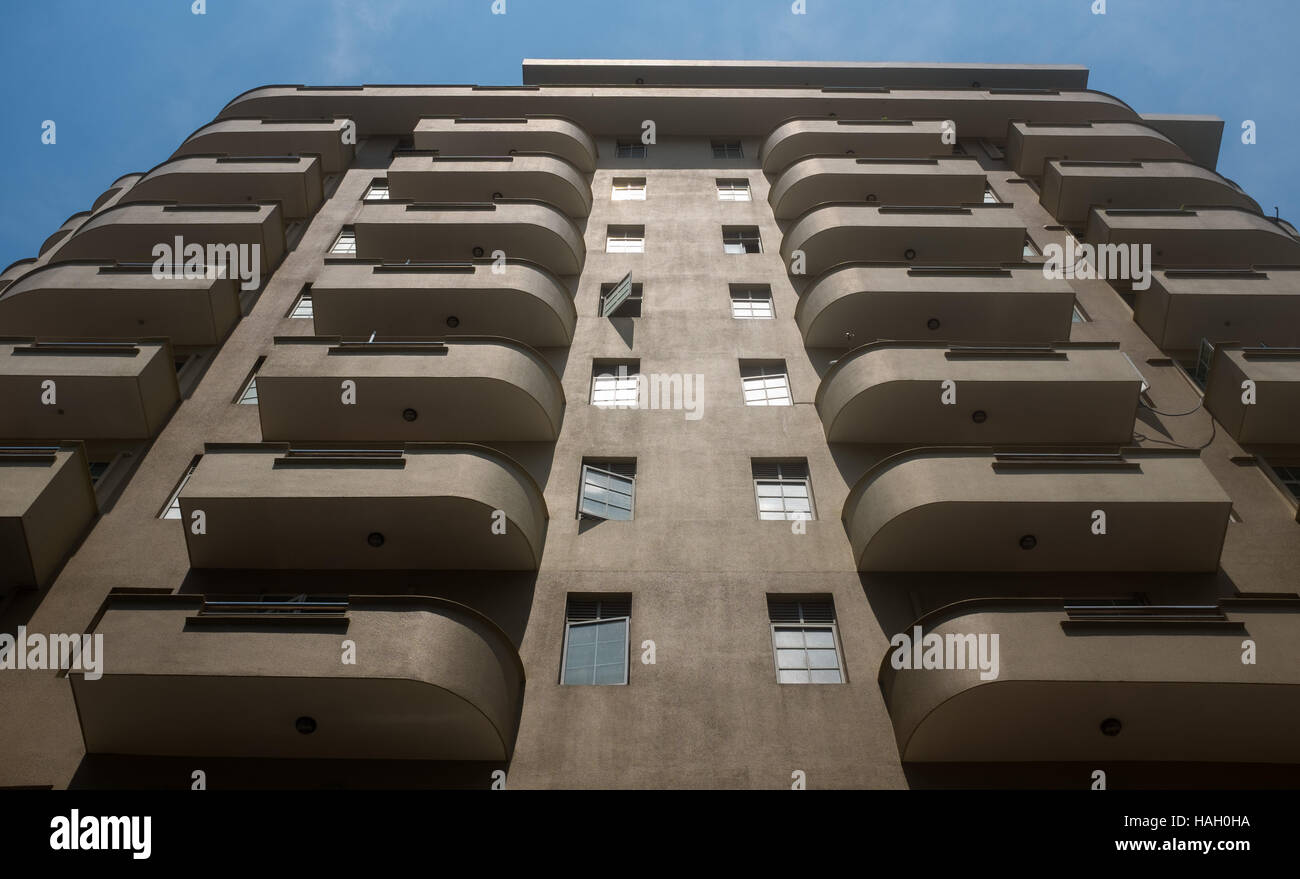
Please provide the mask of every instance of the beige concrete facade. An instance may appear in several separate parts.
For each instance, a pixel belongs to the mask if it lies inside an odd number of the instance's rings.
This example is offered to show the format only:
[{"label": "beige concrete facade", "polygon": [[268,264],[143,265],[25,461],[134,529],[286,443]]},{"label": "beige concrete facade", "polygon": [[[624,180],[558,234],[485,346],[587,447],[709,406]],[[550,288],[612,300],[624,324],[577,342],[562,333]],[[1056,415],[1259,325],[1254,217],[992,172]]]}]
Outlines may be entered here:
[{"label": "beige concrete facade", "polygon": [[[40,380],[139,388],[138,428],[51,435],[16,422],[0,440],[1,632],[103,634],[103,674],[0,667],[0,786],[184,788],[204,768],[211,787],[489,787],[502,769],[509,788],[788,788],[799,770],[810,788],[1086,786],[1101,767],[1114,787],[1300,784],[1297,726],[1300,540],[1295,355],[1259,346],[1293,345],[1300,239],[1214,171],[1221,120],[1140,115],[1115,96],[1088,90],[1083,67],[696,62],[526,61],[523,86],[266,86],[238,96],[154,170],[125,176],[52,235],[40,254],[0,273],[0,389],[47,423]],[[602,597],[628,599],[624,686],[565,684],[567,607]],[[777,620],[769,598],[832,604],[839,684],[780,684],[776,632],[813,624]],[[179,235],[199,243],[260,244],[263,284],[250,292],[230,278],[154,278],[149,247]],[[1043,252],[1076,241],[1155,243],[1153,284],[1045,277]],[[915,628],[929,635],[999,634],[1003,668],[994,682],[966,669],[894,669],[892,639]],[[631,518],[579,517],[585,465],[634,466]],[[764,486],[805,466],[811,520],[759,518]],[[656,393],[638,407],[593,405],[620,363]],[[136,355],[13,354],[34,342],[106,342]],[[640,289],[640,316],[602,315],[604,300],[625,276]],[[782,377],[790,405],[750,405],[759,382]],[[1255,404],[1233,396],[1245,379],[1259,383]],[[1183,192],[1221,197],[1184,211]]]}]

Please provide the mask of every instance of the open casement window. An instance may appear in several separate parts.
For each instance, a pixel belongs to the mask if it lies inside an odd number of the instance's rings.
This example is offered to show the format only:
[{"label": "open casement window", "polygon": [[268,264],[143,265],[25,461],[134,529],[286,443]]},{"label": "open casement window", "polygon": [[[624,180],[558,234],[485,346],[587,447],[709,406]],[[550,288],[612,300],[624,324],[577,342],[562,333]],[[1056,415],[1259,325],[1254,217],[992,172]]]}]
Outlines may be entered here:
[{"label": "open casement window", "polygon": [[806,462],[765,462],[753,461],[752,469],[758,513],[760,520],[812,520],[814,516],[813,501]]},{"label": "open casement window", "polygon": [[202,456],[195,456],[188,466],[182,477],[172,492],[159,517],[163,519],[182,519],[179,495],[194,472]]},{"label": "open casement window", "polygon": [[1197,359],[1194,367],[1190,372],[1191,376],[1196,384],[1203,390],[1205,388],[1211,363],[1213,359],[1215,345],[1202,336],[1198,348]]},{"label": "open casement window", "polygon": [[344,228],[332,246],[330,252],[333,255],[356,255],[356,242],[355,231],[351,228]]},{"label": "open casement window", "polygon": [[745,405],[750,406],[788,406],[793,404],[788,375],[784,363],[741,365],[742,387]]},{"label": "open casement window", "polygon": [[760,235],[757,227],[724,227],[723,232],[724,253],[733,254],[756,254],[762,252]]},{"label": "open casement window", "polygon": [[801,684],[838,684],[844,682],[844,670],[840,654],[833,602],[828,598],[785,598],[769,596],[768,602],[778,683]]},{"label": "open casement window", "polygon": [[570,595],[566,607],[566,623],[561,675],[563,685],[626,685],[628,681],[628,635],[631,598],[625,595],[604,595],[597,597],[581,597]]},{"label": "open casement window", "polygon": [[603,520],[631,520],[633,516],[635,485],[635,462],[605,462],[583,463],[580,492],[579,517]]},{"label": "open casement window", "polygon": [[617,284],[606,284],[601,286],[600,313],[601,317],[640,317],[642,304],[642,286],[631,282],[631,274],[627,273]]}]

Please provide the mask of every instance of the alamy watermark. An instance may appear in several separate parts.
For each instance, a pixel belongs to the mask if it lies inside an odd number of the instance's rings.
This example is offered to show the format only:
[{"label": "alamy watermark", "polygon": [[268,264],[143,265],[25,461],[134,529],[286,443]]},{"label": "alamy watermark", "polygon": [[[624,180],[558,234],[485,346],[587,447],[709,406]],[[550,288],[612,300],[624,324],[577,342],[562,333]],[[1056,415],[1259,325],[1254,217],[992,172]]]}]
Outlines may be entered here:
[{"label": "alamy watermark", "polygon": [[891,637],[890,644],[893,649],[890,659],[891,666],[897,670],[917,669],[936,670],[979,670],[981,680],[996,680],[1000,670],[998,634],[948,633],[944,635],[933,633],[923,635],[921,626],[914,626],[911,634],[899,633]]},{"label": "alamy watermark", "polygon": [[1144,291],[1150,288],[1152,267],[1150,243],[1138,244],[1100,244],[1096,246],[1077,242],[1069,236],[1064,247],[1053,242],[1044,247],[1043,273],[1045,278],[1056,280],[1066,279],[1092,280],[1133,280],[1132,290]]},{"label": "alamy watermark", "polygon": [[150,254],[155,258],[151,272],[154,279],[213,279],[234,276],[241,280],[241,290],[256,290],[260,285],[260,244],[211,243],[204,245],[193,242],[186,244],[181,236],[176,236],[172,243],[163,242],[155,245]]},{"label": "alamy watermark", "polygon": [[678,410],[684,412],[686,421],[699,420],[703,414],[703,374],[658,374],[628,373],[626,365],[620,365],[615,372],[597,373],[593,379],[592,404],[601,408]]},{"label": "alamy watermark", "polygon": [[0,670],[48,670],[81,671],[89,681],[101,679],[103,672],[103,634],[56,634],[28,633],[25,626],[18,626],[16,636],[0,632]]}]

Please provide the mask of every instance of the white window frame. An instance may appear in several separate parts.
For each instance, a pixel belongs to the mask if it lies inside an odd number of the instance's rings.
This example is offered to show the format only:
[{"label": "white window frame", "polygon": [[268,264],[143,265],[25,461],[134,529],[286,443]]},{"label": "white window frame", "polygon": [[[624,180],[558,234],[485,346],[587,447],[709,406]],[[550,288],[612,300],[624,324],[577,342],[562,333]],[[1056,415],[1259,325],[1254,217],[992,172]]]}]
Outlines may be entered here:
[{"label": "white window frame", "polygon": [[[737,285],[729,288],[729,295],[731,306],[731,315],[733,319],[742,320],[766,320],[775,318],[775,310],[773,296],[770,287],[755,285]],[[766,310],[766,314],[758,314],[754,312]],[[755,297],[754,293],[762,293],[762,297]]]},{"label": "white window frame", "polygon": [[647,194],[647,178],[615,177],[611,182],[611,201],[636,200],[646,200]]},{"label": "white window frame", "polygon": [[996,204],[1001,203],[996,194],[989,185],[986,184],[983,196],[983,203],[988,204]]},{"label": "white window frame", "polygon": [[329,251],[330,255],[356,255],[356,241],[355,230],[349,229],[343,229],[335,240]]},{"label": "white window frame", "polygon": [[312,292],[308,290],[304,290],[299,295],[292,306],[288,317],[296,319],[310,319],[314,318],[314,309]]},{"label": "white window frame", "polygon": [[[816,515],[810,475],[799,477],[778,475],[777,477],[752,477],[757,514],[760,521],[815,521]],[[759,491],[762,485],[771,485],[780,487],[781,510],[762,510],[762,502],[765,496]],[[802,496],[806,502],[808,509],[804,511],[787,508],[785,486],[802,485],[804,493]],[[799,494],[790,494],[789,498],[799,498]]]},{"label": "white window frame", "polygon": [[[627,364],[619,364],[616,372],[595,372],[604,367],[596,367],[593,371],[589,400],[590,405],[605,409],[637,408],[639,404],[639,382],[641,377],[639,372],[627,373]],[[596,400],[598,395],[609,395],[609,402]]]},{"label": "white window frame", "polygon": [[[634,517],[635,501],[636,475],[629,477],[583,462],[580,477],[578,513],[580,518],[589,518],[604,521],[632,521]],[[611,518],[584,510],[584,505],[587,500],[586,489],[588,484],[587,475],[589,471],[622,480],[627,480],[629,484],[628,501],[628,515],[626,519]],[[606,507],[611,506],[605,502]]]},{"label": "white window frame", "polygon": [[[560,677],[561,686],[624,686],[628,684],[628,674],[630,663],[630,616],[607,617],[602,617],[592,620],[566,620],[564,641],[562,649],[562,663]],[[623,679],[617,683],[601,683],[594,680],[590,683],[571,683],[567,682],[568,664],[568,649],[572,630],[577,627],[586,626],[598,626],[622,621],[623,625]]]},{"label": "white window frame", "polygon": [[388,180],[374,180],[367,189],[363,200],[368,201],[385,201],[390,200],[390,192]]},{"label": "white window frame", "polygon": [[636,227],[607,227],[606,253],[645,253],[645,236],[644,227],[640,227],[640,235],[635,234]]},{"label": "white window frame", "polygon": [[648,155],[648,146],[643,141],[637,140],[616,140],[615,145],[615,158],[626,159],[646,158]]},{"label": "white window frame", "polygon": [[179,496],[195,471],[199,463],[199,459],[195,459],[188,465],[185,473],[171,494],[158,517],[160,519],[167,519],[182,520]]},{"label": "white window frame", "polygon": [[[787,368],[783,366],[749,365],[741,365],[742,399],[746,406],[793,406],[793,399],[791,384]],[[771,402],[783,397],[769,395],[768,381],[778,378],[783,380],[785,402]],[[762,402],[751,402],[749,394],[751,390],[763,392]],[[750,388],[750,382],[761,382],[758,387]],[[759,370],[756,374],[746,375],[746,371]]]},{"label": "white window frame", "polygon": [[715,178],[715,185],[719,201],[748,202],[752,200],[749,180],[745,178]]},{"label": "white window frame", "polygon": [[[792,622],[770,622],[770,629],[773,653],[774,667],[778,684],[805,685],[819,684],[824,685],[844,684],[846,680],[842,647],[838,631],[837,623],[832,621],[828,623]],[[812,677],[814,670],[808,663],[809,650],[825,650],[834,649],[837,665],[835,670],[839,677],[839,681],[813,681]],[[792,681],[782,680],[782,671],[801,671],[795,668],[782,668],[780,654],[782,650],[798,650],[804,654],[805,666],[802,670],[809,675],[807,681]],[[794,630],[799,632],[805,645],[797,647],[778,647],[777,638],[778,630]],[[808,631],[829,631],[833,642],[832,648],[806,646],[806,636]],[[829,667],[815,671],[830,671]]]}]

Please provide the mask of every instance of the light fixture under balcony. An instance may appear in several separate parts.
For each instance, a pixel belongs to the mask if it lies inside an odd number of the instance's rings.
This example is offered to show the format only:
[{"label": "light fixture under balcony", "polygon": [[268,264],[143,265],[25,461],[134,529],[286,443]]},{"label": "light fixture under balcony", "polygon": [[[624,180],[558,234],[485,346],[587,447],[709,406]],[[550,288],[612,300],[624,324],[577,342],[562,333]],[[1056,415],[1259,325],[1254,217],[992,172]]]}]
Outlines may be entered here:
[{"label": "light fixture under balcony", "polygon": [[485,251],[481,246],[477,246],[473,248],[472,253],[475,258],[480,258],[484,256]]},{"label": "light fixture under balcony", "polygon": [[1104,735],[1113,737],[1119,735],[1122,729],[1122,725],[1121,721],[1115,718],[1106,718],[1100,725],[1100,730]]},{"label": "light fixture under balcony", "polygon": [[295,728],[300,734],[307,735],[314,733],[317,727],[317,722],[313,717],[307,716],[300,716],[295,721]]},{"label": "light fixture under balcony", "polygon": [[385,539],[383,534],[379,532],[373,532],[368,535],[367,540],[369,545],[376,548],[384,546]]},{"label": "light fixture under balcony", "polygon": [[972,420],[974,423],[981,424],[987,420],[987,413],[983,410],[975,410],[972,414]]},{"label": "light fixture under balcony", "polygon": [[455,328],[459,326],[460,322],[459,318],[455,315],[447,317],[446,321],[446,325],[450,328]]},{"label": "light fixture under balcony", "polygon": [[909,261],[915,259],[916,255],[916,250],[909,248],[904,252],[905,259]]},{"label": "light fixture under balcony", "polygon": [[402,415],[403,419],[408,422],[415,422],[418,418],[418,413],[416,409],[412,408],[407,408],[403,410]]},{"label": "light fixture under balcony", "polygon": [[941,325],[940,320],[936,318],[932,318],[927,321],[927,328],[933,331],[939,329]]},{"label": "light fixture under balcony", "polygon": [[1019,543],[1020,547],[1025,550],[1031,550],[1035,548],[1037,544],[1037,540],[1035,536],[1031,534],[1026,534],[1020,538]]}]

